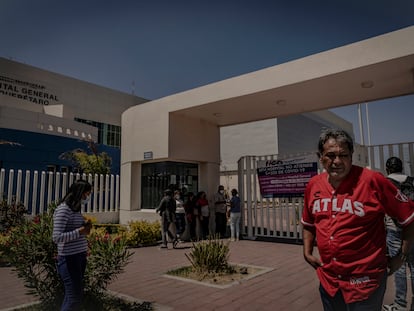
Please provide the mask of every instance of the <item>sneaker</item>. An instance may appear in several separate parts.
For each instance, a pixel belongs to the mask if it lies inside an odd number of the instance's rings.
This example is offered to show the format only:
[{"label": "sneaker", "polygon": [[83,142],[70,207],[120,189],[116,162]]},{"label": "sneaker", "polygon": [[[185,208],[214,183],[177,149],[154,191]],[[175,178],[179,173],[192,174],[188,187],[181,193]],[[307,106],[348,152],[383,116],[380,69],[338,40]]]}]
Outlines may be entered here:
[{"label": "sneaker", "polygon": [[387,311],[406,311],[407,309],[407,308],[400,305],[394,302],[394,303],[387,305],[383,305],[382,310]]},{"label": "sneaker", "polygon": [[167,249],[168,248],[167,245],[161,245],[160,248],[163,249]]},{"label": "sneaker", "polygon": [[175,249],[176,248],[179,241],[177,240],[179,239],[175,239],[173,242],[173,248]]}]

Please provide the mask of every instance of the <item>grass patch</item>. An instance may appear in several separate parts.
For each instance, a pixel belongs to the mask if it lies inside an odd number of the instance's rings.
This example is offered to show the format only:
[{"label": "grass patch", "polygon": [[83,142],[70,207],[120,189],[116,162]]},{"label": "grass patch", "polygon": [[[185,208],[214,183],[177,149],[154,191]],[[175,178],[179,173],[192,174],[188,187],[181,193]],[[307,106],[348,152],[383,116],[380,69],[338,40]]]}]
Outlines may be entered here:
[{"label": "grass patch", "polygon": [[223,270],[219,272],[201,272],[197,270],[192,266],[181,267],[177,269],[168,271],[166,274],[172,276],[183,278],[206,283],[210,284],[225,285],[230,284],[234,282],[249,278],[263,270],[263,268],[250,266],[236,265],[228,265],[227,269]]}]

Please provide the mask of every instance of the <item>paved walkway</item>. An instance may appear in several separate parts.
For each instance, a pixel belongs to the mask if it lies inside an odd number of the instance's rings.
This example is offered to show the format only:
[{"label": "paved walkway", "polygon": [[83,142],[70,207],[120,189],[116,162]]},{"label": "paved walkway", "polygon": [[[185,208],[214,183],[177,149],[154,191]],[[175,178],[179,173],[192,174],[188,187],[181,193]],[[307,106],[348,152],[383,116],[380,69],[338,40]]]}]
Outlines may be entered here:
[{"label": "paved walkway", "polygon": [[[179,244],[179,249],[164,250],[157,247],[148,247],[135,249],[132,261],[126,268],[125,272],[119,275],[118,279],[109,286],[109,290],[140,300],[153,302],[157,310],[163,311],[172,310],[195,310],[199,311],[208,310],[244,310],[248,311],[259,310],[320,311],[322,309],[318,292],[318,282],[314,270],[303,261],[302,246],[279,243],[252,241],[244,240],[230,243],[230,262],[235,263],[259,266],[274,269],[271,271],[227,288],[218,288],[165,277],[166,272],[182,266],[186,266],[190,263],[184,254],[190,252],[191,243]],[[0,271],[0,311],[9,310],[13,307],[35,301],[34,297],[26,296],[22,283],[9,268],[2,267]],[[390,278],[384,303],[391,303],[394,292],[392,278]]]}]

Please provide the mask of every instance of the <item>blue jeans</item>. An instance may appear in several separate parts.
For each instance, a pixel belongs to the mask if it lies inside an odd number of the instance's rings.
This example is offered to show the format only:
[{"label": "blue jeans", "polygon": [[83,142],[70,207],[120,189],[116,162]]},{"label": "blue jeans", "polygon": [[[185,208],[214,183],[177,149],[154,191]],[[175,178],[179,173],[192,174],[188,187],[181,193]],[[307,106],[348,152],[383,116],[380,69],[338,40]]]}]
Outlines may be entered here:
[{"label": "blue jeans", "polygon": [[176,227],[176,231],[177,235],[182,235],[182,234],[185,230],[186,223],[185,222],[185,214],[183,213],[176,213],[176,221],[175,219]]},{"label": "blue jeans", "polygon": [[[407,265],[410,271],[409,280],[414,292],[414,279],[412,275],[414,271],[414,258],[413,254],[414,248],[411,248],[408,255],[407,259],[407,263],[404,264],[395,272],[394,277],[396,292],[394,302],[398,304],[403,307],[407,307],[407,298],[406,300],[407,292]],[[397,229],[398,230],[387,229],[387,244],[389,256],[393,257],[397,255],[400,249],[401,245],[401,230]]]},{"label": "blue jeans", "polygon": [[384,272],[384,276],[379,287],[365,300],[347,304],[345,302],[341,291],[339,289],[334,298],[330,296],[320,284],[320,291],[321,299],[324,311],[382,311],[382,303],[386,288],[387,275]]},{"label": "blue jeans", "polygon": [[84,285],[83,283],[87,260],[86,259],[86,252],[81,253],[67,256],[59,256],[58,259],[57,266],[58,272],[63,282],[65,291],[64,299],[61,307],[61,311],[68,311],[79,310],[81,306],[83,295]]},{"label": "blue jeans", "polygon": [[240,226],[240,222],[241,214],[240,212],[236,213],[230,213],[230,224],[231,234],[231,238],[239,239]]}]

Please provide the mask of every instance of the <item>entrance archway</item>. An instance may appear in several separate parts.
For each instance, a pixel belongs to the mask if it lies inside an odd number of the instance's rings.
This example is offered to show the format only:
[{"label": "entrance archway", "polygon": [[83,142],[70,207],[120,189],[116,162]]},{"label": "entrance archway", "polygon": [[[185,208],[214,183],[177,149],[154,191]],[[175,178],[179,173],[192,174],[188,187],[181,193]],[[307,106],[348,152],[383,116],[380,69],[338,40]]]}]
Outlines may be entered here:
[{"label": "entrance archway", "polygon": [[223,126],[284,116],[405,95],[414,93],[413,73],[414,59],[414,27],[409,27],[397,31],[279,65],[229,79],[132,107],[122,114],[121,183],[121,222],[154,216],[153,211],[145,211],[140,204],[141,200],[141,178],[142,164],[149,162],[173,161],[199,163],[199,186],[211,194],[215,192],[219,181],[220,147],[220,137],[219,128]]}]

